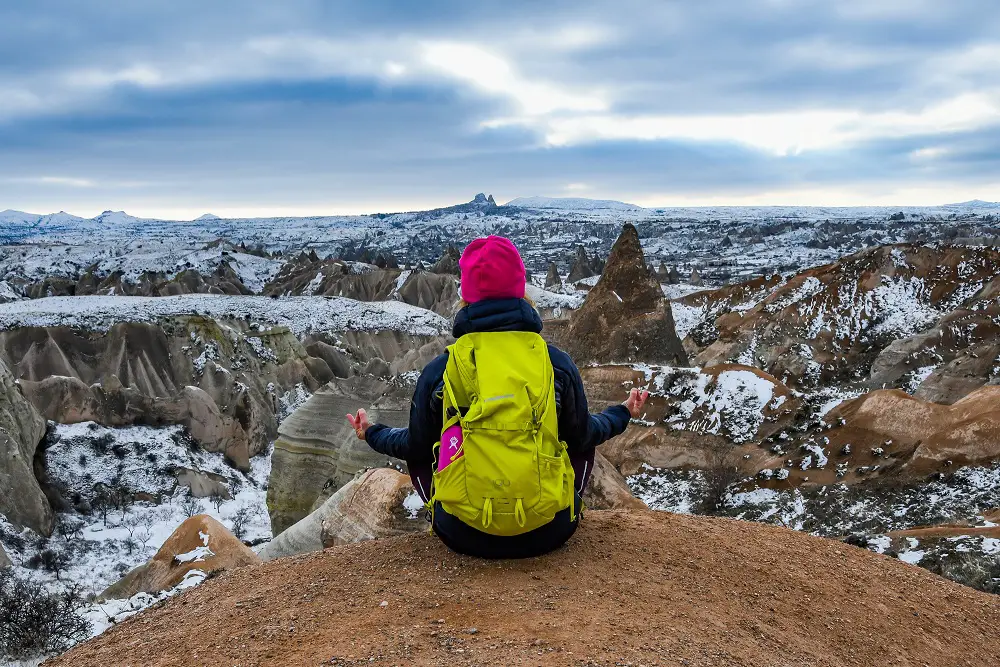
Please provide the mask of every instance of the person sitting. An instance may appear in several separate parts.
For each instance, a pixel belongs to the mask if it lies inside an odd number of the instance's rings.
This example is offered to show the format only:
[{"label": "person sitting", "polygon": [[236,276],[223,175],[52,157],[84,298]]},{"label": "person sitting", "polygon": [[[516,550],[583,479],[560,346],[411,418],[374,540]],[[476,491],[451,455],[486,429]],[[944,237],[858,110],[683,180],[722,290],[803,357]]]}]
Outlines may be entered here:
[{"label": "person sitting", "polygon": [[383,424],[370,424],[365,410],[346,416],[359,437],[381,454],[405,460],[416,491],[432,511],[432,530],[452,551],[484,558],[519,558],[541,555],[560,547],[573,535],[580,521],[583,493],[593,469],[596,446],[624,432],[631,418],[639,418],[649,392],[632,389],[624,403],[590,415],[581,375],[568,354],[541,339],[542,319],[525,295],[526,271],[520,255],[511,240],[491,235],[469,243],[460,260],[462,302],[454,320],[455,343],[423,369],[413,395],[408,428],[392,428]]}]

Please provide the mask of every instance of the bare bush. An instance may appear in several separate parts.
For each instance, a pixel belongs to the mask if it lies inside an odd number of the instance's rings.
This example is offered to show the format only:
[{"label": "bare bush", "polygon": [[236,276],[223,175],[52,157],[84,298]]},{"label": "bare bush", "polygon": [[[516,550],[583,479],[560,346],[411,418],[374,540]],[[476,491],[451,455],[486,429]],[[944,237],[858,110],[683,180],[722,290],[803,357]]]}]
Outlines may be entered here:
[{"label": "bare bush", "polygon": [[242,541],[246,535],[247,528],[253,519],[258,515],[259,509],[248,505],[243,505],[235,512],[231,520],[233,535]]},{"label": "bare bush", "polygon": [[742,480],[747,476],[747,467],[746,462],[733,442],[720,439],[709,446],[706,450],[706,465],[703,471],[703,480],[702,495],[697,511],[701,514],[713,514],[718,512],[722,507],[731,487]]},{"label": "bare bush", "polygon": [[181,508],[186,518],[190,518],[196,515],[201,514],[203,510],[201,501],[196,498],[192,495],[188,494],[181,503]]},{"label": "bare bush", "polygon": [[51,594],[39,583],[16,575],[10,570],[0,570],[0,608],[4,611],[0,616],[0,656],[16,660],[58,653],[87,637],[91,630],[90,622],[77,614],[85,602],[76,587],[60,593]]}]

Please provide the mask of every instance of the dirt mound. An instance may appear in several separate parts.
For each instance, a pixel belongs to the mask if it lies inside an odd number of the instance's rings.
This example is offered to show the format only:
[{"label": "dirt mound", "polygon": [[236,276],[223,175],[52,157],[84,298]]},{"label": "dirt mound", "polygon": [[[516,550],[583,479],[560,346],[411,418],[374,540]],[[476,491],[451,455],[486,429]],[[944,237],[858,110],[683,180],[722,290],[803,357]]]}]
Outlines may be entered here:
[{"label": "dirt mound", "polygon": [[992,635],[1000,620],[1000,598],[971,590],[894,559],[789,530],[750,523],[649,512],[590,512],[568,547],[540,559],[490,562],[461,557],[447,551],[434,537],[425,534],[354,544],[230,572],[123,623],[51,663],[57,665],[140,664],[150,666],[218,664],[267,665],[534,664],[559,665],[662,664],[711,665],[994,665],[999,652]]},{"label": "dirt mound", "polygon": [[182,583],[193,571],[202,576],[215,571],[226,570],[261,563],[260,558],[220,523],[210,516],[202,514],[187,519],[176,529],[149,562],[133,570],[121,580],[110,587],[102,594],[102,598],[128,598],[140,592],[153,593],[171,589]]},{"label": "dirt mound", "polygon": [[686,365],[688,358],[676,333],[670,303],[664,296],[659,284],[647,268],[636,228],[627,223],[612,249],[600,279],[588,295],[582,307],[573,314],[567,327],[558,332],[562,346],[580,363],[594,362],[606,363],[637,361]]}]

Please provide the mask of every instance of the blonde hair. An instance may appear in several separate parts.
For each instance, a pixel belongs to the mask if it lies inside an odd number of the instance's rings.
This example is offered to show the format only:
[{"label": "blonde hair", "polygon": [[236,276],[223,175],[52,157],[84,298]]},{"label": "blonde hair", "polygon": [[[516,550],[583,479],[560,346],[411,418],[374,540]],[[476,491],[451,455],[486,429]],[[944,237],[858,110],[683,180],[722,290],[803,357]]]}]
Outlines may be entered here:
[{"label": "blonde hair", "polygon": [[[464,300],[465,299],[460,298],[457,304],[456,308],[456,312],[462,309],[471,304]],[[526,301],[532,308],[537,310],[537,307],[535,303],[526,293],[522,300]]]}]

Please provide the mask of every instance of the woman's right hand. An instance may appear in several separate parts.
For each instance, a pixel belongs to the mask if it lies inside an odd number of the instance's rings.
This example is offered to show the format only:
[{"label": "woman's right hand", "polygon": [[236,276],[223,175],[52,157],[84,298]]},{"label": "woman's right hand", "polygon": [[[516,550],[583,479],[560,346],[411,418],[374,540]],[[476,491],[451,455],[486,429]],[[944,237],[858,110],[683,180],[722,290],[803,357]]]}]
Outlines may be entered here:
[{"label": "woman's right hand", "polygon": [[629,396],[624,403],[625,407],[629,410],[630,414],[633,419],[638,419],[643,413],[643,408],[649,395],[648,390],[641,390],[637,388],[633,388],[630,392]]},{"label": "woman's right hand", "polygon": [[356,415],[348,414],[346,417],[351,426],[355,430],[357,437],[361,440],[366,440],[366,432],[370,424],[366,411],[363,409],[359,409]]}]

